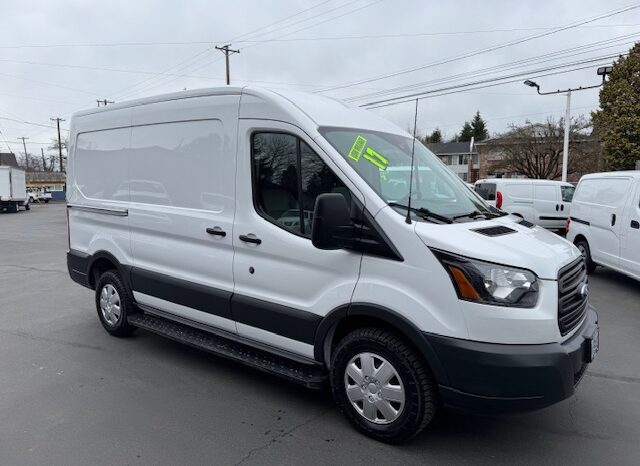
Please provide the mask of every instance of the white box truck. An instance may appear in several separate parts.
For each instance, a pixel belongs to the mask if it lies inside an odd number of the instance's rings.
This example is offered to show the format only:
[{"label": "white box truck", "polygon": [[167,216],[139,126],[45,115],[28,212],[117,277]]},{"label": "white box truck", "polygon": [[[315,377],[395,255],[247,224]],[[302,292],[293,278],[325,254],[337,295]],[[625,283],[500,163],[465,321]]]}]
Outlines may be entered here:
[{"label": "white box truck", "polygon": [[229,86],[154,97],[76,113],[71,121],[67,186],[69,233],[68,271],[73,280],[95,291],[95,312],[106,331],[115,336],[128,336],[136,329],[148,330],[310,387],[329,385],[342,412],[358,430],[378,440],[395,443],[412,437],[429,424],[439,406],[492,414],[541,408],[570,397],[598,349],[598,316],[589,303],[585,261],[577,247],[562,238],[512,215],[494,211],[428,149],[402,129],[372,113],[314,94]]},{"label": "white box truck", "polygon": [[29,210],[28,196],[26,189],[26,179],[24,171],[15,167],[5,166],[0,166],[0,210],[5,210],[9,212],[18,212],[21,206]]}]

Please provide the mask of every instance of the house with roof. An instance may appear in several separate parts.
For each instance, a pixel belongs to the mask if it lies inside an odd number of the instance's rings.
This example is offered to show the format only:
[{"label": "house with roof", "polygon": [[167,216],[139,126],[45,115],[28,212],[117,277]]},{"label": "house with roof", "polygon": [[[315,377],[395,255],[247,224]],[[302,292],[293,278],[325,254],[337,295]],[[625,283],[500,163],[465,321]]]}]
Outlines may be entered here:
[{"label": "house with roof", "polygon": [[473,141],[467,141],[464,142],[427,143],[426,146],[446,164],[456,174],[464,181],[469,183],[473,183],[479,179],[480,163],[479,155],[476,149]]}]

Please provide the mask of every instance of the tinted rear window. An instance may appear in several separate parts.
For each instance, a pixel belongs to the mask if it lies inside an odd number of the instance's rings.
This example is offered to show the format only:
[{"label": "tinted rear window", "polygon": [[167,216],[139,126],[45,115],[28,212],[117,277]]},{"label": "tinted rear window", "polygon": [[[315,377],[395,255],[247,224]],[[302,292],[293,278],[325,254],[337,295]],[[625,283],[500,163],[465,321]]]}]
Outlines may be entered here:
[{"label": "tinted rear window", "polygon": [[487,200],[492,201],[496,199],[496,184],[492,183],[481,183],[475,185],[475,190],[483,199]]}]

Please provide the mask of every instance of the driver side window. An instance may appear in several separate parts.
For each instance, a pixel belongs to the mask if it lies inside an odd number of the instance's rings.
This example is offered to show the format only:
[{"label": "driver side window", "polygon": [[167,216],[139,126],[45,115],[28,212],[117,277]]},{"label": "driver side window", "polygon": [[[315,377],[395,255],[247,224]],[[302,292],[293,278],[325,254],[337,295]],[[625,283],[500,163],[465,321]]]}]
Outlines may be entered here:
[{"label": "driver side window", "polygon": [[316,198],[323,193],[342,193],[350,204],[350,193],[344,184],[339,180],[322,160],[305,142],[293,135],[284,133],[253,133],[251,147],[254,204],[259,214],[267,220],[295,234],[310,238],[313,220],[313,214]]}]

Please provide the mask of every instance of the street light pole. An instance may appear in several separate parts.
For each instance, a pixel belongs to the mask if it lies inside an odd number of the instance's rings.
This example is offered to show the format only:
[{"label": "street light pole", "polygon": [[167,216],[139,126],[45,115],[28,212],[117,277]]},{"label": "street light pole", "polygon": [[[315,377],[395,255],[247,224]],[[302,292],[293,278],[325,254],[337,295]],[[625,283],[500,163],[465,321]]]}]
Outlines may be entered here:
[{"label": "street light pole", "polygon": [[567,99],[564,126],[563,158],[562,175],[562,181],[567,182],[568,168],[569,142],[570,128],[570,118],[571,96],[572,92],[596,88],[598,88],[604,85],[606,76],[611,73],[613,66],[605,66],[597,69],[597,74],[602,77],[602,81],[600,84],[586,87],[570,88],[564,90],[560,90],[547,92],[541,92],[540,87],[537,83],[531,80],[525,80],[524,84],[530,87],[536,87],[538,95],[552,95],[566,93]]},{"label": "street light pole", "polygon": [[570,88],[567,92],[567,98],[564,129],[563,157],[562,176],[562,181],[565,182],[567,181],[568,170],[569,138],[570,131],[571,97],[571,92]]}]

